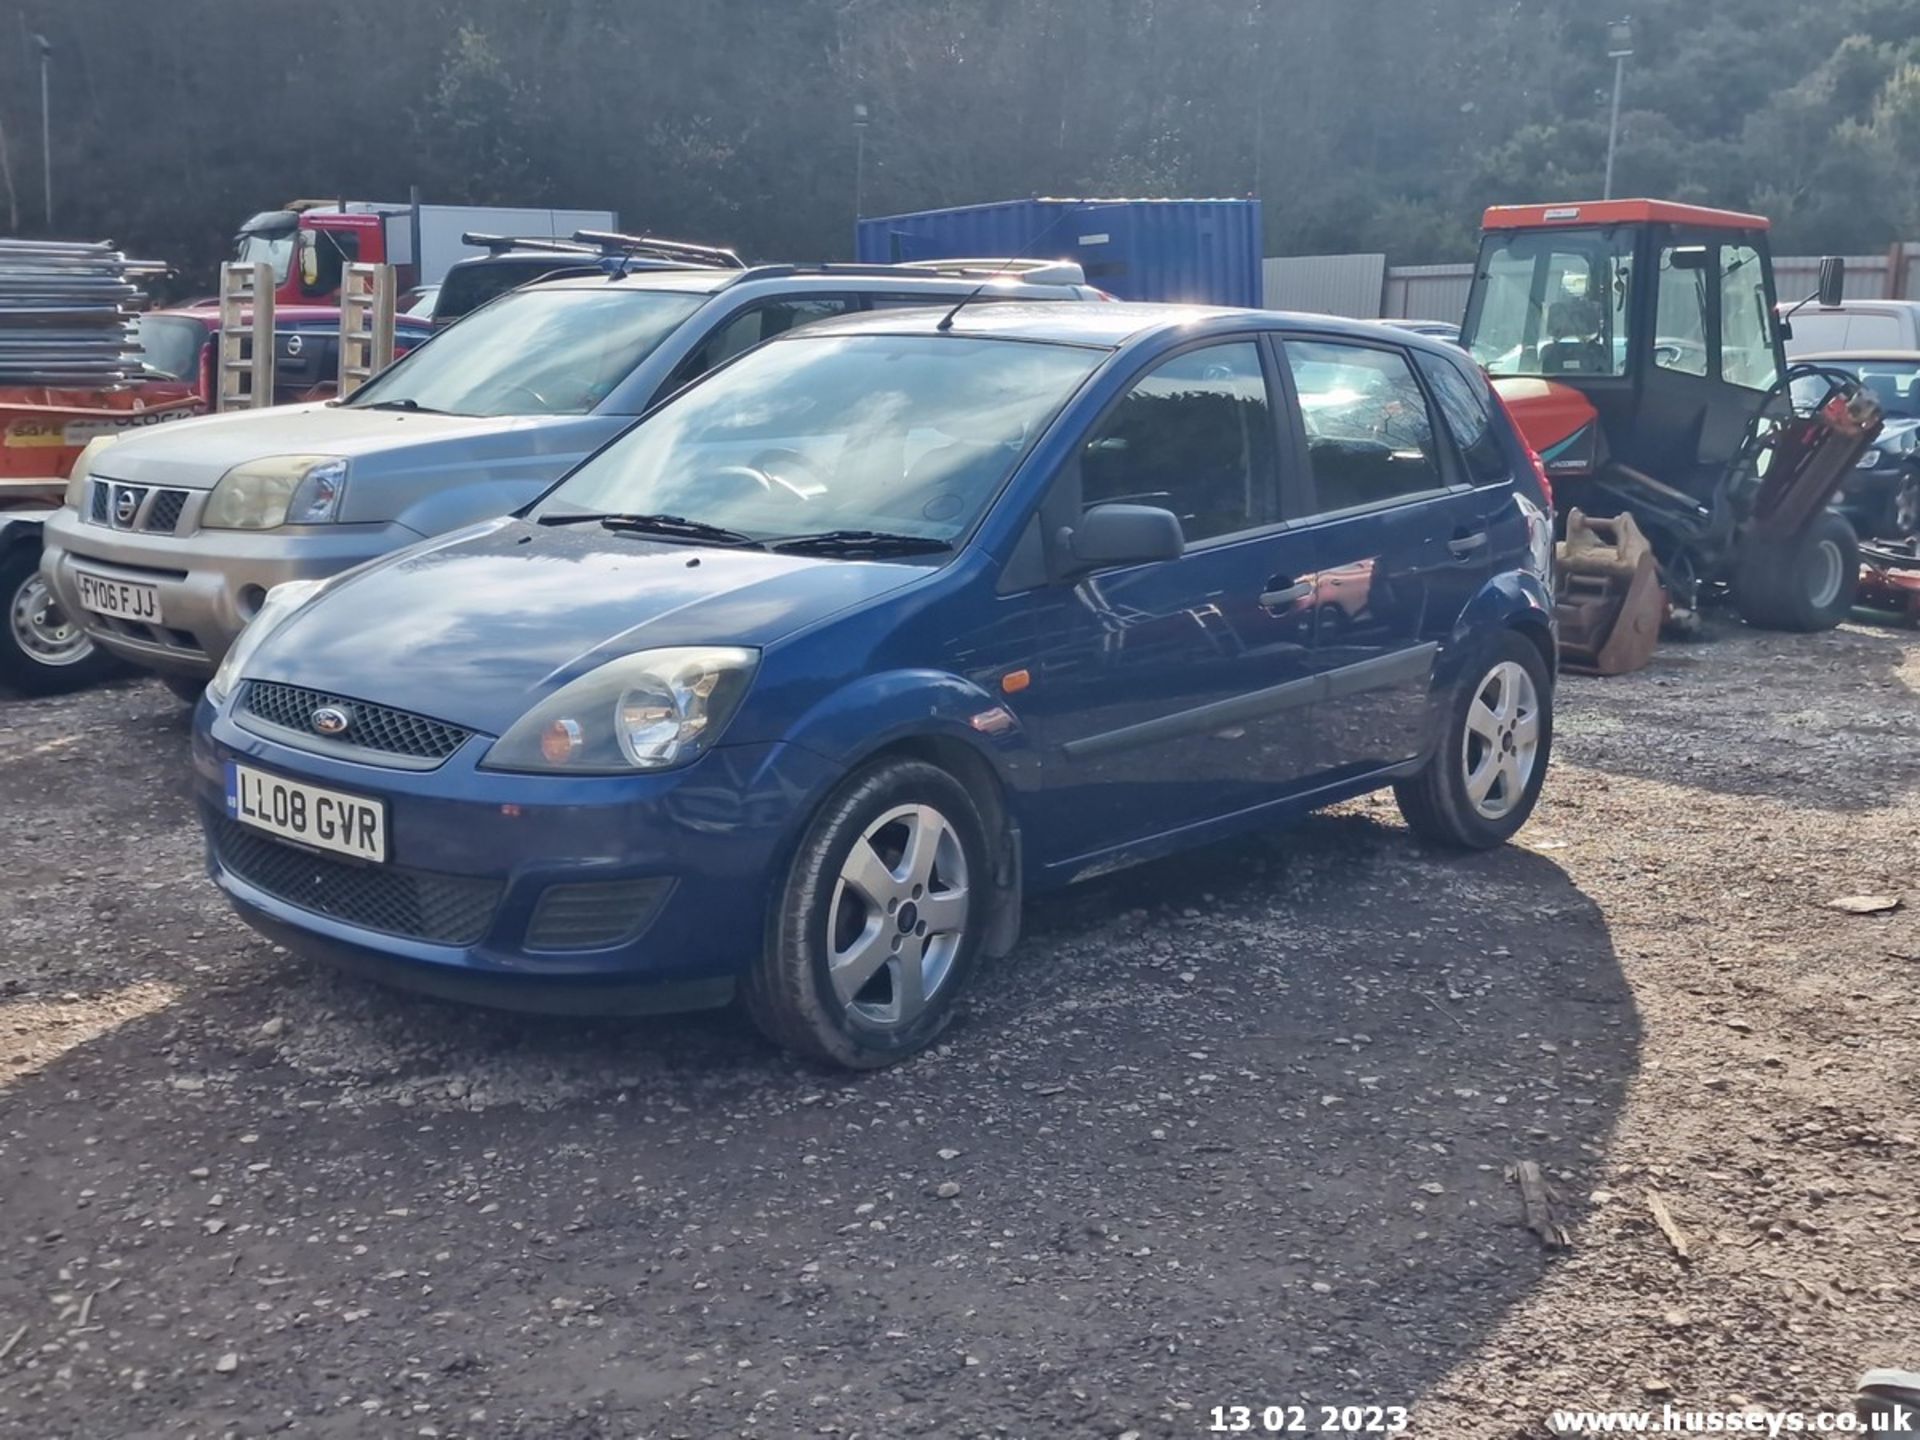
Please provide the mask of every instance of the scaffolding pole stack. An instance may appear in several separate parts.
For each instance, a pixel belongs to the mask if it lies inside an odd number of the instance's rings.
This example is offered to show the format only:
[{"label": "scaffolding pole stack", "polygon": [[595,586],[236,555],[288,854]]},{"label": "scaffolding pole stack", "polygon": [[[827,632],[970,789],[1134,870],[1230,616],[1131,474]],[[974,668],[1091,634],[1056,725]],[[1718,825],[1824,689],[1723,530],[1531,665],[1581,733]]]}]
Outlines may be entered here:
[{"label": "scaffolding pole stack", "polygon": [[0,385],[110,387],[141,376],[142,370],[132,326],[141,293],[135,277],[159,273],[164,267],[148,262],[130,260],[106,242],[86,243],[0,239]]}]

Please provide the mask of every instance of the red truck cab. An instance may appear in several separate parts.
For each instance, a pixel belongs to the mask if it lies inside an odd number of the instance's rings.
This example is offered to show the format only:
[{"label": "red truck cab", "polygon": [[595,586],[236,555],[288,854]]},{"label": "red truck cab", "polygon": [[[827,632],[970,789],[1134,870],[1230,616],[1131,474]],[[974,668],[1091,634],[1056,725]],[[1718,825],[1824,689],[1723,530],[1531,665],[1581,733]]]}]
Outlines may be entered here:
[{"label": "red truck cab", "polygon": [[[242,225],[235,240],[235,259],[247,263],[264,262],[273,267],[277,305],[324,304],[337,298],[345,265],[352,263],[395,264],[400,257],[389,252],[390,217],[407,215],[408,207],[405,203],[292,201],[285,209],[257,213]],[[413,266],[399,264],[396,279],[400,289],[417,282]]]}]

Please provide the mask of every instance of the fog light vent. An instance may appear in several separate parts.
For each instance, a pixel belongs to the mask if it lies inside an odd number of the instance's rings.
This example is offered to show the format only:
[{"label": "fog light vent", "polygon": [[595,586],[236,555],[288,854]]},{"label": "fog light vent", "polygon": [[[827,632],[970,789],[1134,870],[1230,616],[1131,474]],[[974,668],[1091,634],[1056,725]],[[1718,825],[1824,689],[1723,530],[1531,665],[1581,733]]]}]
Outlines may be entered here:
[{"label": "fog light vent", "polygon": [[526,945],[529,950],[568,951],[606,948],[633,940],[657,914],[673,883],[669,878],[647,878],[595,883],[551,885],[542,893],[527,929]]}]

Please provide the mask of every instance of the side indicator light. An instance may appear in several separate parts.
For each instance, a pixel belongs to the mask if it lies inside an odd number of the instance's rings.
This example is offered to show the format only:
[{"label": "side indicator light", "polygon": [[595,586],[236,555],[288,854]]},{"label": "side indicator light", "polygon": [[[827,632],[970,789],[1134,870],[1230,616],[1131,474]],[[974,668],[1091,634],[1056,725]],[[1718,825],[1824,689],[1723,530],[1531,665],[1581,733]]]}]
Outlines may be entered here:
[{"label": "side indicator light", "polygon": [[996,706],[972,716],[969,722],[972,728],[981,733],[989,735],[1000,735],[1014,729],[1016,721],[1004,707]]},{"label": "side indicator light", "polygon": [[1025,669],[1019,669],[1007,673],[1002,679],[1001,688],[1005,694],[1017,694],[1029,688],[1031,681],[1030,672]]}]

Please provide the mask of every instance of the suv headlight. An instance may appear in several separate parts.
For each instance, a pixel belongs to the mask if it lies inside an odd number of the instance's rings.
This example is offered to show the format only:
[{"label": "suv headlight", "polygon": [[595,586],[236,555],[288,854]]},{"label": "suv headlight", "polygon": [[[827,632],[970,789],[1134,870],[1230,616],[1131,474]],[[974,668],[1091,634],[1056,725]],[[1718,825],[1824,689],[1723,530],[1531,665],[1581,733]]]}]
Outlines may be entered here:
[{"label": "suv headlight", "polygon": [[759,661],[757,649],[718,646],[669,648],[638,652],[609,662],[562,687],[516,722],[481,761],[482,769],[571,774],[603,774],[665,769],[687,764],[711,748],[744,697]]},{"label": "suv headlight", "polygon": [[332,522],[336,517],[347,479],[348,462],[341,458],[312,455],[265,457],[237,465],[223,475],[211,493],[200,521],[202,528],[260,530],[276,528],[284,524],[316,524]]},{"label": "suv headlight", "polygon": [[223,704],[261,644],[310,600],[325,584],[319,580],[300,580],[280,583],[269,590],[260,608],[228,650],[207,688],[210,697],[216,705]]},{"label": "suv headlight", "polygon": [[82,513],[86,512],[88,487],[92,477],[92,468],[101,452],[123,437],[105,433],[89,440],[77,458],[71,470],[64,498],[64,505]]}]

